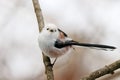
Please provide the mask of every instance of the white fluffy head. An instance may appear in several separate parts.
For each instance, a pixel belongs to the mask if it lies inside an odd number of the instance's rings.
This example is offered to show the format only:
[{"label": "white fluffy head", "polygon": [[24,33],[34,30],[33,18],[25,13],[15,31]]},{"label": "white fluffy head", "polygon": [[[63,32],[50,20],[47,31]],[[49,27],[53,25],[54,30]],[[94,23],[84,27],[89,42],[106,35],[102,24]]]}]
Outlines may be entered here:
[{"label": "white fluffy head", "polygon": [[48,23],[50,24],[45,24],[45,26],[42,31],[43,32],[41,32],[44,36],[50,38],[48,37],[53,38],[58,38],[59,34],[59,32],[57,26],[54,24]]},{"label": "white fluffy head", "polygon": [[54,24],[49,23],[48,25],[47,23],[43,29],[43,30],[47,31],[51,33],[54,33],[58,31],[58,29],[56,25]]}]

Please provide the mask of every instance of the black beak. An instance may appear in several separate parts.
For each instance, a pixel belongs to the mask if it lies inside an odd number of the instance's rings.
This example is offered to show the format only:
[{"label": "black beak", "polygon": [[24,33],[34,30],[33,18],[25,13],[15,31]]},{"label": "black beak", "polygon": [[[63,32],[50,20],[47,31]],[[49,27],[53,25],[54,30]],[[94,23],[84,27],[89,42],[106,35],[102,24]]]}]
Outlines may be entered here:
[{"label": "black beak", "polygon": [[50,31],[51,32],[53,32],[52,28]]}]

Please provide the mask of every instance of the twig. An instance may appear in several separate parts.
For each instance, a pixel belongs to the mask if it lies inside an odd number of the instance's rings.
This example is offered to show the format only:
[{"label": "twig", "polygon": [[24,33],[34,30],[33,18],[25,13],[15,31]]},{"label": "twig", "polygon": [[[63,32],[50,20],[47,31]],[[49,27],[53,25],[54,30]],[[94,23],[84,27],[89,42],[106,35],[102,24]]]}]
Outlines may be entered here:
[{"label": "twig", "polygon": [[[41,32],[41,31],[44,26],[44,22],[42,13],[39,2],[38,0],[32,0],[33,2],[34,10],[36,14],[37,19],[39,28],[39,32]],[[49,57],[45,56],[42,52],[43,56],[43,60],[45,67],[46,72],[45,70],[45,72],[47,76],[47,80],[54,80],[54,77],[52,68],[53,68]]]},{"label": "twig", "polygon": [[120,60],[117,61],[111,64],[100,69],[93,72],[89,75],[85,77],[84,77],[81,79],[79,80],[94,80],[107,74],[114,74],[114,71],[120,68]]},{"label": "twig", "polygon": [[32,0],[33,2],[34,9],[36,16],[39,28],[39,32],[41,32],[41,31],[44,26],[44,21],[42,13],[39,2],[38,0]]}]

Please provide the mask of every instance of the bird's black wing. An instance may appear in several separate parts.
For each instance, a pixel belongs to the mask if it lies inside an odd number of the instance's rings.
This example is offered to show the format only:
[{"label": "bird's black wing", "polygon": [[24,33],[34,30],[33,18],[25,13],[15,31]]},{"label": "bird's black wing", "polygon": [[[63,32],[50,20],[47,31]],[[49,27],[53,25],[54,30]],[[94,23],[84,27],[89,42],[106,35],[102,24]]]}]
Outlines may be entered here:
[{"label": "bird's black wing", "polygon": [[62,32],[65,37],[68,37],[68,35],[60,29],[57,30],[60,32]]}]

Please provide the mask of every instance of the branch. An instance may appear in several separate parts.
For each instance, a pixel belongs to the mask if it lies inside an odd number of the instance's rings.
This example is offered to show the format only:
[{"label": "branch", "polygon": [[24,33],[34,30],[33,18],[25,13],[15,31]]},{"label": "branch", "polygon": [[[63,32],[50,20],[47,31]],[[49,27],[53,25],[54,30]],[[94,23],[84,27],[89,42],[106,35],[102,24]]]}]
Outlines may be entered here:
[{"label": "branch", "polygon": [[32,0],[33,2],[34,9],[36,16],[39,28],[39,32],[41,32],[41,31],[44,26],[44,21],[42,13],[39,2],[37,1],[39,0]]},{"label": "branch", "polygon": [[93,72],[89,75],[79,80],[94,80],[107,74],[114,74],[114,71],[120,68],[120,60],[117,61],[111,64],[100,69],[95,71],[96,72]]},{"label": "branch", "polygon": [[[34,11],[35,11],[38,24],[39,28],[39,32],[41,32],[41,31],[44,26],[44,22],[42,13],[39,2],[37,1],[39,0],[31,0],[33,1]],[[53,68],[51,64],[50,58],[46,56],[42,53],[43,55],[43,60],[45,67],[45,72],[47,76],[47,80],[54,80],[54,77],[52,68]]]}]

